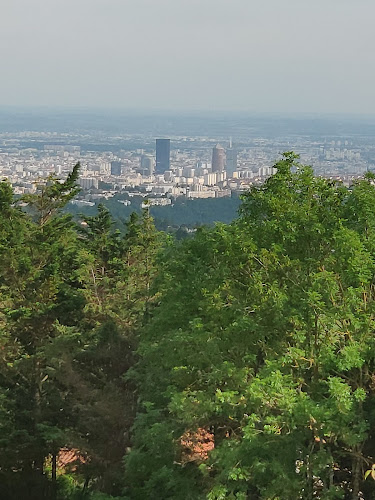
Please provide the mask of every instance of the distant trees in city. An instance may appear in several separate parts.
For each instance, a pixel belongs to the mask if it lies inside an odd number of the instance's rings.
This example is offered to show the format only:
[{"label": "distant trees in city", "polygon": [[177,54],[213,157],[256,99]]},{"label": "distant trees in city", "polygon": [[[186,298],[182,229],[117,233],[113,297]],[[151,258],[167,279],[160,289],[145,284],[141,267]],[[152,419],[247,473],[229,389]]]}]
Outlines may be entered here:
[{"label": "distant trees in city", "polygon": [[[230,197],[209,199],[188,199],[185,197],[178,197],[170,206],[150,206],[150,213],[158,230],[168,232],[173,234],[182,226],[186,226],[190,228],[195,228],[204,225],[209,225],[213,226],[216,222],[230,223],[237,217],[240,204],[240,200],[237,194]],[[131,198],[131,205],[127,206],[118,202],[127,195],[119,194],[112,198],[97,201],[106,206],[109,210],[114,220],[116,228],[123,231],[125,223],[133,212],[142,213],[141,205],[145,198],[139,196]],[[83,212],[86,215],[93,215],[98,207],[79,206],[70,204],[66,207],[66,211],[76,216]]]},{"label": "distant trees in city", "polygon": [[372,173],[348,188],[335,181],[314,177],[312,169],[299,163],[296,154],[289,152],[276,164],[277,174],[243,196],[238,218],[231,223],[199,228],[187,238],[182,228],[176,239],[157,231],[148,209],[131,215],[120,232],[108,207],[99,204],[95,213],[78,217],[78,223],[63,210],[77,192],[78,164],[64,182],[52,177],[33,194],[15,201],[10,184],[0,182],[0,497],[6,499],[128,499],[215,500],[228,499],[291,500],[375,498],[374,466],[375,392],[375,188]]}]

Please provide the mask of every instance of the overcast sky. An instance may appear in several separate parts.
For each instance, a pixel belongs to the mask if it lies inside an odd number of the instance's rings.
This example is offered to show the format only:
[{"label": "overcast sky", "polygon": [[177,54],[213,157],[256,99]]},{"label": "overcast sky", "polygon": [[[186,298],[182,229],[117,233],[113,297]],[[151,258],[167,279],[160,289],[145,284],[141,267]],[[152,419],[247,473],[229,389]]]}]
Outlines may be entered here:
[{"label": "overcast sky", "polygon": [[375,113],[375,28],[375,0],[0,0],[0,105],[88,106],[154,109],[209,109],[262,111]]}]

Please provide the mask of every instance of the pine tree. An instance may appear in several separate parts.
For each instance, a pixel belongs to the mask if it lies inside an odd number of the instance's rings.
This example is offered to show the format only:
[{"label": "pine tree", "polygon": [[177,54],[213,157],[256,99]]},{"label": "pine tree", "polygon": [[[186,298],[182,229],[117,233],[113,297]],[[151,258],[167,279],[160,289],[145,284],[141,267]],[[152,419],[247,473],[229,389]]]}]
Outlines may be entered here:
[{"label": "pine tree", "polygon": [[76,182],[79,166],[78,164],[66,181],[62,183],[53,178],[49,179],[46,186],[39,186],[36,195],[25,196],[22,200],[26,214],[13,205],[13,195],[6,183],[1,186],[1,220],[2,234],[0,251],[1,307],[0,312],[3,324],[4,358],[0,387],[5,399],[3,407],[8,423],[3,429],[3,444],[1,456],[1,471],[4,477],[4,495],[9,498],[53,498],[56,493],[55,483],[50,490],[45,471],[45,459],[51,455],[54,461],[59,448],[66,443],[66,429],[75,424],[69,409],[70,405],[69,397],[59,387],[54,376],[53,356],[61,356],[60,345],[68,341],[67,328],[77,324],[82,314],[83,298],[78,280],[79,261],[74,226],[69,216],[60,216],[59,211],[77,191]]}]

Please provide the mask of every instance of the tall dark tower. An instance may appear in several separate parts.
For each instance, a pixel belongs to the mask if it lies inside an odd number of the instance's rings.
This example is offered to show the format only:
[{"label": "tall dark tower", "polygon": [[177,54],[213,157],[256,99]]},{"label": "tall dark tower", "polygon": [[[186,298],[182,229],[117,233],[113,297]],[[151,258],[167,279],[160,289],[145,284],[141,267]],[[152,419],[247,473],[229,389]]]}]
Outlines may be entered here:
[{"label": "tall dark tower", "polygon": [[167,170],[170,170],[170,139],[156,139],[156,173],[163,173]]},{"label": "tall dark tower", "polygon": [[229,148],[226,151],[226,165],[227,177],[232,177],[234,172],[237,170],[237,152],[233,147],[232,142],[232,138],[230,138]]},{"label": "tall dark tower", "polygon": [[121,166],[121,162],[117,161],[112,161],[111,164],[111,175],[116,176],[120,176],[121,174],[122,169]]},{"label": "tall dark tower", "polygon": [[225,167],[225,151],[223,147],[219,144],[218,144],[213,148],[212,159],[212,172],[223,172]]}]

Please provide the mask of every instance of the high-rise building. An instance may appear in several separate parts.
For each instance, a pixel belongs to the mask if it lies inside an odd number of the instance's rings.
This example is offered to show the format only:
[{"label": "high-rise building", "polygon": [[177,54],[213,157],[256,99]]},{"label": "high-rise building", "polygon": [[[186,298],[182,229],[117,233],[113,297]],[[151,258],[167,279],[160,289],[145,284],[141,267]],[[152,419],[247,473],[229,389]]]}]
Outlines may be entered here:
[{"label": "high-rise building", "polygon": [[229,147],[226,151],[226,165],[227,177],[229,178],[233,176],[233,174],[237,169],[237,152],[233,147],[232,143],[232,139],[230,137]]},{"label": "high-rise building", "polygon": [[80,186],[85,190],[96,189],[98,189],[98,180],[97,178],[85,177],[80,177],[78,181]]},{"label": "high-rise building", "polygon": [[170,170],[170,139],[156,139],[156,173],[163,173],[167,170]]},{"label": "high-rise building", "polygon": [[263,166],[258,169],[258,176],[263,177],[268,177],[275,174],[277,171],[277,169],[273,167],[265,166]]},{"label": "high-rise building", "polygon": [[116,176],[120,176],[121,174],[121,166],[122,168],[121,162],[117,161],[112,161],[111,164],[111,175]]},{"label": "high-rise building", "polygon": [[212,172],[223,172],[225,167],[225,151],[223,147],[219,144],[218,144],[213,148],[212,159]]},{"label": "high-rise building", "polygon": [[111,170],[111,163],[107,161],[102,161],[99,166],[99,170],[100,174],[110,174]]},{"label": "high-rise building", "polygon": [[154,165],[154,161],[152,157],[143,155],[141,158],[141,165],[142,175],[144,175],[151,176],[153,173]]}]

